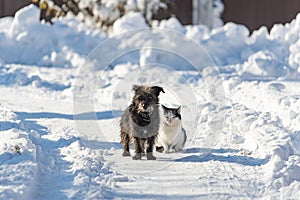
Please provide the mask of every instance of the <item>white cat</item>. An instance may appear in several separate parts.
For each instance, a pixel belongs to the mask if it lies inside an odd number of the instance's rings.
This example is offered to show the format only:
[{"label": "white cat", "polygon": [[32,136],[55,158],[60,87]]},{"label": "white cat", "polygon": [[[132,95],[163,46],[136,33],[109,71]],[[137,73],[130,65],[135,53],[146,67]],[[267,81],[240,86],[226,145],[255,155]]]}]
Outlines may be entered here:
[{"label": "white cat", "polygon": [[176,152],[182,150],[185,144],[187,136],[186,135],[186,131],[182,128],[181,115],[181,107],[175,108],[169,108],[163,105],[162,106],[162,112],[161,123],[158,136],[157,137],[156,146],[156,150],[160,152],[168,153],[174,151]]}]

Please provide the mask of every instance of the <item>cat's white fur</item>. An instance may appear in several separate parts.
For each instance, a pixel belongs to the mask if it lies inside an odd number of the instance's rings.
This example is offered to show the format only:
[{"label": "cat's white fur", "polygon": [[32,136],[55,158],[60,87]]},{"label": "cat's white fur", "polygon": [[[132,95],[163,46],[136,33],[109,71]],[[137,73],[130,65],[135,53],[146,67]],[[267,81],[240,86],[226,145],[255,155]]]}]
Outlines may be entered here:
[{"label": "cat's white fur", "polygon": [[[178,151],[182,150],[185,144],[186,138],[186,133],[184,129],[182,127],[182,123],[180,119],[178,118],[173,118],[172,120],[168,120],[166,116],[164,114],[164,110],[165,109],[161,108],[161,121],[160,126],[159,133],[157,137],[156,146],[162,146],[164,149],[163,153],[168,153],[174,151],[178,152]],[[179,106],[179,115],[181,110]]]}]

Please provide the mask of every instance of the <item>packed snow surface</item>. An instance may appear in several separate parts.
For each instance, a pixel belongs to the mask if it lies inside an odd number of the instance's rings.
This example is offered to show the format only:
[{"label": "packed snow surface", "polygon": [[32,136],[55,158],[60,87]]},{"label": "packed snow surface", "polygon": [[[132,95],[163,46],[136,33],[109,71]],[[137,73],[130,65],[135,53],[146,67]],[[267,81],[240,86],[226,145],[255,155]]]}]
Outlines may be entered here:
[{"label": "packed snow surface", "polygon": [[[229,23],[210,31],[205,26],[182,26],[176,18],[163,21],[154,29],[149,29],[139,13],[129,13],[115,23],[111,35],[106,35],[103,31],[91,29],[73,19],[59,19],[52,25],[39,22],[39,10],[32,5],[19,10],[14,18],[7,17],[0,20],[0,199],[216,199],[299,199],[300,193],[300,15],[290,23],[275,25],[269,33],[264,27],[250,34],[245,26]],[[160,102],[167,105],[182,105],[182,122],[188,137],[186,145],[182,152],[166,154],[155,152],[156,160],[133,160],[129,157],[122,157],[122,149],[119,136],[119,122],[122,111],[131,103],[133,84],[161,85],[166,93],[160,95]]]}]

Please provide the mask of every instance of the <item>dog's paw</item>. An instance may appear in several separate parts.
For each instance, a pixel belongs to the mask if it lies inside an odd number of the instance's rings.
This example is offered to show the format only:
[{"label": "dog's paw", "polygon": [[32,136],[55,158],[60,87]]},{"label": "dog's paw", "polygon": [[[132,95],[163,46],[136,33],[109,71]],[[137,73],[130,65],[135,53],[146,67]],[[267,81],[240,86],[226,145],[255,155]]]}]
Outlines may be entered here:
[{"label": "dog's paw", "polygon": [[152,153],[148,153],[147,156],[147,160],[156,160],[156,158],[155,155],[154,157]]},{"label": "dog's paw", "polygon": [[142,154],[141,153],[137,153],[136,155],[131,158],[134,160],[141,160],[142,156]]},{"label": "dog's paw", "polygon": [[161,153],[165,150],[164,149],[161,145],[160,147],[156,146],[156,151],[160,153]]},{"label": "dog's paw", "polygon": [[171,153],[170,150],[166,149],[162,152],[165,154],[167,154]]},{"label": "dog's paw", "polygon": [[124,151],[122,155],[125,157],[127,157],[131,156],[130,153],[131,152],[125,151]]}]

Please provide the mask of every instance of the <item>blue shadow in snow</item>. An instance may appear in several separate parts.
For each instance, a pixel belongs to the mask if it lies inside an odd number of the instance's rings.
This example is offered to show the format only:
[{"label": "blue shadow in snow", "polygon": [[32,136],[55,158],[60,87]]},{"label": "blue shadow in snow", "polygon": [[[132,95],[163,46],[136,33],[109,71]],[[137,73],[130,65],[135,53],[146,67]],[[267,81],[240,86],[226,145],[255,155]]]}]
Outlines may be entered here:
[{"label": "blue shadow in snow", "polygon": [[9,122],[4,121],[6,122],[0,122],[0,131],[4,131],[14,128],[18,128],[21,126],[17,123]]},{"label": "blue shadow in snow", "polygon": [[9,72],[9,68],[0,66],[0,71],[5,72],[0,75],[0,85],[10,86],[17,85],[22,86],[26,86],[31,84],[35,81],[38,83],[37,86],[38,87],[44,88],[56,91],[62,91],[66,89],[71,87],[71,84],[66,85],[55,82],[54,83],[42,80],[39,76],[35,76],[29,77],[28,74],[25,73],[21,70],[23,69],[17,69],[12,72]]},{"label": "blue shadow in snow", "polygon": [[195,148],[184,149],[184,153],[221,153],[219,154],[226,153],[237,153],[241,150],[236,149],[226,148],[215,149],[205,148],[199,148],[193,147]]},{"label": "blue shadow in snow", "polygon": [[73,115],[71,114],[52,113],[50,112],[38,112],[34,113],[22,112],[17,112],[15,113],[23,119],[36,119],[45,118],[52,119],[56,118],[60,119],[79,120],[91,120],[110,119],[120,117],[122,113],[123,112],[119,110],[115,110],[113,111],[93,112],[82,113]]},{"label": "blue shadow in snow", "polygon": [[119,142],[108,142],[108,141],[106,142],[94,140],[89,140],[82,138],[80,140],[84,146],[89,148],[92,149],[109,149],[113,148],[118,149],[122,149],[122,144]]},{"label": "blue shadow in snow", "polygon": [[41,81],[41,85],[42,87],[56,91],[62,91],[66,89],[71,87],[71,86],[70,84],[66,85],[65,85],[58,83],[50,83],[46,81]]},{"label": "blue shadow in snow", "polygon": [[254,166],[258,166],[266,164],[269,160],[267,159],[255,158],[247,156],[241,155],[220,155],[218,154],[227,153],[235,153],[239,152],[239,150],[231,149],[209,149],[203,148],[205,149],[197,148],[192,148],[185,151],[183,152],[188,153],[201,153],[198,155],[191,155],[181,158],[175,160],[175,162],[200,162],[217,161],[224,162],[242,164],[240,165]]}]

